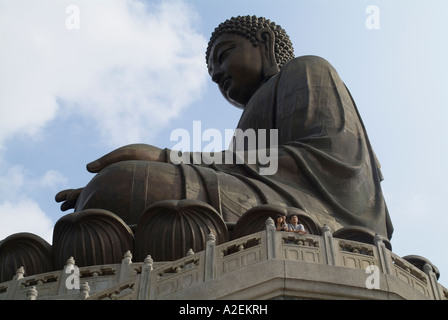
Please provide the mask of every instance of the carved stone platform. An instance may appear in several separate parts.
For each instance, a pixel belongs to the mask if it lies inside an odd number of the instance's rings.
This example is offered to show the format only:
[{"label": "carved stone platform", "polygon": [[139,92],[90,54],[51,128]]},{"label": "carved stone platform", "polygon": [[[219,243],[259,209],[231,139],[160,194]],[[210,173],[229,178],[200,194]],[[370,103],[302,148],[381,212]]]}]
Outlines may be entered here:
[{"label": "carved stone platform", "polygon": [[168,262],[156,262],[149,256],[142,262],[132,262],[132,254],[128,251],[124,256],[121,264],[98,265],[78,268],[80,289],[69,289],[76,263],[73,258],[68,259],[65,267],[61,270],[25,277],[25,270],[21,267],[12,280],[0,283],[0,300],[40,299],[45,300],[109,300],[147,300],[170,299],[206,300],[223,299],[409,299],[448,300],[448,290],[437,282],[437,270],[429,261],[422,263],[426,259],[415,256],[407,260],[398,256],[388,249],[381,237],[376,236],[372,244],[338,238],[334,237],[329,228],[324,226],[320,235],[303,235],[275,231],[273,220],[268,218],[265,230],[261,231],[218,245],[213,234],[208,235],[205,245],[205,250],[195,253],[190,250],[184,258]]}]

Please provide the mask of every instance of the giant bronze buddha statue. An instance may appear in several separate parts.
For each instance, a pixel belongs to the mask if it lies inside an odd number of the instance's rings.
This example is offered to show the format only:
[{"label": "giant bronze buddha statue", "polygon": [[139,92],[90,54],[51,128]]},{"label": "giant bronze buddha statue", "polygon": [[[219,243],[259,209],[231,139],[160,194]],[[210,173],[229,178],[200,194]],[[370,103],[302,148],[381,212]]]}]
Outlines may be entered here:
[{"label": "giant bronze buddha statue", "polygon": [[[382,179],[380,168],[354,100],[346,86],[330,63],[317,56],[295,57],[290,39],[283,28],[264,18],[245,16],[230,19],[220,24],[212,33],[206,53],[206,61],[212,81],[216,82],[222,95],[230,104],[244,110],[236,129],[277,130],[278,141],[276,145],[266,145],[267,151],[278,155],[276,172],[268,175],[259,174],[263,167],[262,163],[172,163],[171,150],[143,144],[128,145],[115,150],[88,164],[87,170],[96,174],[84,188],[64,190],[56,195],[56,201],[62,202],[61,210],[75,210],[59,220],[55,226],[53,244],[55,267],[60,267],[71,254],[81,263],[81,255],[90,256],[84,263],[109,262],[106,250],[112,256],[112,248],[120,243],[116,259],[120,261],[123,251],[132,249],[142,261],[150,253],[155,260],[170,260],[182,257],[190,247],[199,252],[208,232],[214,232],[219,243],[257,230],[257,226],[271,214],[298,212],[309,231],[318,233],[323,224],[329,226],[333,231],[348,230],[382,235],[386,240],[391,238],[393,229],[380,185]],[[222,158],[228,155],[241,150],[222,151]],[[109,240],[116,233],[120,233],[116,240]],[[250,147],[245,145],[243,152],[250,152]]]}]

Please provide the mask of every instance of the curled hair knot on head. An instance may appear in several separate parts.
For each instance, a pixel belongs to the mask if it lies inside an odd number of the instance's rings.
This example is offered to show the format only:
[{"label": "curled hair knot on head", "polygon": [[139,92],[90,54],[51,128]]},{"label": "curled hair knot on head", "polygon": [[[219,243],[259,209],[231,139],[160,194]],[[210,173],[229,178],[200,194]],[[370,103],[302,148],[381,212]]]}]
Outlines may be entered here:
[{"label": "curled hair knot on head", "polygon": [[206,62],[208,67],[211,50],[216,39],[223,34],[235,34],[250,40],[255,47],[259,45],[256,34],[260,30],[266,28],[271,30],[275,37],[275,42],[274,46],[275,52],[275,58],[280,70],[285,63],[294,58],[294,49],[291,41],[285,30],[280,26],[263,17],[249,16],[239,16],[237,17],[233,17],[220,24],[214,31],[211,36],[208,45],[206,53]]}]

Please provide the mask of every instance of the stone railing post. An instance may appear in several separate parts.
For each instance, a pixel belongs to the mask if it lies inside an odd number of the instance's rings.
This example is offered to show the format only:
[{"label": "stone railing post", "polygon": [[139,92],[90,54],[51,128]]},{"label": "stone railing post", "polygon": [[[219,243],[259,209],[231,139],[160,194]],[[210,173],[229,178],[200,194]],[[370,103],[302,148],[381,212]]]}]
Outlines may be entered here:
[{"label": "stone railing post", "polygon": [[128,250],[124,255],[122,261],[120,271],[119,279],[119,283],[126,280],[130,276],[131,272],[132,256],[131,252]]},{"label": "stone railing post", "polygon": [[[189,263],[184,266],[185,270],[186,270],[190,269],[194,267],[194,262],[191,262]],[[187,251],[186,256],[187,257],[195,254],[192,248],[191,248]]]},{"label": "stone railing post", "polygon": [[21,266],[18,270],[17,268],[16,274],[13,278],[13,280],[19,280],[23,278],[25,273],[25,270],[23,266]]},{"label": "stone railing post", "polygon": [[207,281],[215,278],[215,245],[216,239],[215,235],[211,232],[210,232],[207,238],[205,251],[204,276],[204,281]]},{"label": "stone railing post", "polygon": [[385,245],[381,236],[377,234],[376,234],[374,238],[374,243],[377,248],[379,261],[382,272],[386,274],[392,274],[392,268],[391,264],[392,260],[390,254],[387,249]]},{"label": "stone railing post", "polygon": [[11,282],[7,292],[7,300],[13,300],[19,287],[20,287],[21,279],[23,279],[25,272],[25,270],[23,266],[22,266],[18,269],[17,269],[16,273]]},{"label": "stone railing post", "polygon": [[336,265],[334,247],[334,242],[330,227],[326,225],[325,224],[322,228],[323,246],[323,251],[324,261],[329,265]]},{"label": "stone railing post", "polygon": [[429,281],[434,295],[434,299],[437,300],[443,300],[443,295],[439,288],[436,275],[433,270],[433,268],[429,263],[425,263],[423,267],[423,271],[428,275]]},{"label": "stone railing post", "polygon": [[144,262],[140,276],[139,290],[138,293],[137,300],[149,300],[151,295],[151,272],[153,269],[153,260],[149,254],[145,259]]},{"label": "stone railing post", "polygon": [[275,226],[274,221],[270,216],[265,222],[266,230],[266,242],[267,258],[268,260],[275,259],[276,257],[276,230]]},{"label": "stone railing post", "polygon": [[59,282],[58,295],[68,294],[67,293],[70,288],[70,293],[79,293],[79,280],[80,282],[79,268],[75,265],[75,261],[73,257],[70,257],[67,261],[65,267],[63,268],[61,276]]}]

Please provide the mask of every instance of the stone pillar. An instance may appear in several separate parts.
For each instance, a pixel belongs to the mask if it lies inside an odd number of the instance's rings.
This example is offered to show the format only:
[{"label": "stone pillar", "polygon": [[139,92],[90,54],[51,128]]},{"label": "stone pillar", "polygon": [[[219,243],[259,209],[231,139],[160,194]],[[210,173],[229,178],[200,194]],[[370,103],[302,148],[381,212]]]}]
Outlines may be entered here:
[{"label": "stone pillar", "polygon": [[79,293],[79,280],[80,282],[79,273],[79,268],[75,265],[75,261],[73,257],[70,257],[67,261],[65,267],[63,268],[61,276],[59,282],[58,295],[68,294],[67,293],[70,288],[70,293]]},{"label": "stone pillar", "polygon": [[153,269],[153,260],[149,254],[145,259],[143,264],[141,273],[140,278],[139,289],[138,293],[137,300],[149,300],[151,295],[151,272]]},{"label": "stone pillar", "polygon": [[380,265],[382,272],[386,274],[392,274],[392,268],[391,264],[392,260],[390,254],[387,249],[385,245],[381,236],[377,234],[376,234],[374,238],[374,243],[377,248]]},{"label": "stone pillar", "polygon": [[[190,269],[194,267],[194,262],[191,262],[189,263],[184,266],[185,270],[186,270]],[[195,254],[193,250],[193,249],[190,248],[187,253],[186,256],[187,257]]]},{"label": "stone pillar", "polygon": [[329,265],[336,265],[336,262],[334,248],[334,242],[330,227],[326,225],[322,226],[323,250],[324,261]]},{"label": "stone pillar", "polygon": [[276,250],[276,230],[275,225],[273,220],[270,216],[265,222],[266,230],[266,240],[267,258],[268,260],[275,259],[277,255]]},{"label": "stone pillar", "polygon": [[19,280],[23,278],[25,273],[25,270],[23,266],[21,266],[18,270],[17,268],[16,274],[13,278],[13,280]]},{"label": "stone pillar", "polygon": [[423,271],[427,274],[429,279],[430,285],[432,289],[435,301],[436,300],[443,300],[443,295],[439,288],[436,275],[433,270],[433,268],[429,263],[425,263],[423,267]]},{"label": "stone pillar", "polygon": [[25,272],[25,270],[23,266],[20,267],[20,268],[16,270],[16,273],[11,282],[8,288],[7,295],[7,300],[12,300],[14,299],[22,281],[21,279],[23,279]]},{"label": "stone pillar", "polygon": [[215,235],[211,232],[210,232],[207,238],[205,252],[204,281],[207,281],[215,278],[215,245],[216,239]]},{"label": "stone pillar", "polygon": [[129,250],[124,254],[121,265],[119,280],[119,283],[128,279],[131,274],[132,255],[130,251]]}]

